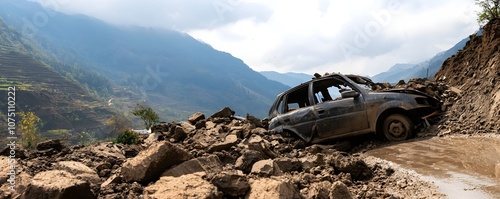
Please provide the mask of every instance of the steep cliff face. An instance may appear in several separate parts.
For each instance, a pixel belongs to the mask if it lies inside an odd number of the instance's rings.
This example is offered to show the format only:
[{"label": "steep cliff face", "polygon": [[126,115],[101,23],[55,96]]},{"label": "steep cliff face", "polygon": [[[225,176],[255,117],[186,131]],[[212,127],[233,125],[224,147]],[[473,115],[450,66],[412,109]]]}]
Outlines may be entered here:
[{"label": "steep cliff face", "polygon": [[461,90],[460,97],[451,108],[449,114],[449,120],[445,123],[452,132],[460,131],[463,133],[488,132],[494,132],[499,133],[500,125],[500,53],[499,49],[500,43],[500,20],[490,21],[484,28],[482,35],[471,35],[470,40],[463,49],[456,54],[445,61],[442,67],[434,79],[442,81]]}]

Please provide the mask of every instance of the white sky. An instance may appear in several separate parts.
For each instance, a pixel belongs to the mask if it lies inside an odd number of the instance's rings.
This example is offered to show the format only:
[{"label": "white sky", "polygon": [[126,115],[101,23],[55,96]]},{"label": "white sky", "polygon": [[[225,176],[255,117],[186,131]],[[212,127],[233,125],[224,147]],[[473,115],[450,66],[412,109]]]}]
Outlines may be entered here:
[{"label": "white sky", "polygon": [[397,63],[416,63],[430,58],[436,54],[449,48],[478,29],[475,12],[477,8],[472,0],[406,0],[342,1],[336,0],[189,0],[35,0],[44,3],[54,9],[68,13],[79,13],[95,17],[111,23],[123,25],[134,25],[172,29],[187,33],[221,51],[225,51],[242,60],[256,71],[271,70],[281,72],[301,72],[310,74],[315,73],[333,72],[352,73],[372,76],[385,70]]}]

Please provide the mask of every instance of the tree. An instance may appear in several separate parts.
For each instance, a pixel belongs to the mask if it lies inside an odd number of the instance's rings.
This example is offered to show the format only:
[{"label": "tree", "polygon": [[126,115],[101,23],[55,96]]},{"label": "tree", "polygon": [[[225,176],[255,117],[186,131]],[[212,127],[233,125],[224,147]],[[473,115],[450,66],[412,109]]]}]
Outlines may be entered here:
[{"label": "tree", "polygon": [[39,131],[39,127],[41,122],[41,119],[32,112],[30,111],[28,112],[20,112],[19,115],[21,116],[21,120],[18,125],[19,129],[21,133],[21,144],[25,147],[31,149],[35,147],[41,139],[41,135]]},{"label": "tree", "polygon": [[482,10],[481,11],[477,13],[478,17],[478,21],[480,25],[484,25],[490,21],[500,18],[500,0],[476,0],[475,3],[480,6]]},{"label": "tree", "polygon": [[152,108],[148,107],[144,107],[143,105],[137,104],[135,109],[132,112],[132,114],[141,118],[144,122],[145,127],[146,129],[150,129],[153,125],[159,122],[159,118],[156,112],[153,111]]}]

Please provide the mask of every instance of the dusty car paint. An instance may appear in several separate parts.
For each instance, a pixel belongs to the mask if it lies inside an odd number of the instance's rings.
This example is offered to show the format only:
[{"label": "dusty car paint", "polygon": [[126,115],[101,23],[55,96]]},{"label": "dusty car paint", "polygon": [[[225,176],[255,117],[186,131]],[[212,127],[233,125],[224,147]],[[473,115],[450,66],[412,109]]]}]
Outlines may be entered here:
[{"label": "dusty car paint", "polygon": [[[333,74],[313,79],[278,95],[276,100],[269,112],[270,124],[268,128],[278,133],[286,131],[295,134],[307,142],[316,142],[341,137],[350,136],[380,131],[380,123],[391,114],[402,114],[411,119],[414,124],[420,124],[422,117],[430,114],[439,109],[441,103],[435,98],[414,90],[393,90],[378,92],[370,92],[359,85],[371,86],[375,84],[368,78],[354,75]],[[338,97],[334,98],[335,91],[339,91],[343,96],[345,92],[353,96],[344,98]],[[300,106],[292,110],[289,105]]]}]

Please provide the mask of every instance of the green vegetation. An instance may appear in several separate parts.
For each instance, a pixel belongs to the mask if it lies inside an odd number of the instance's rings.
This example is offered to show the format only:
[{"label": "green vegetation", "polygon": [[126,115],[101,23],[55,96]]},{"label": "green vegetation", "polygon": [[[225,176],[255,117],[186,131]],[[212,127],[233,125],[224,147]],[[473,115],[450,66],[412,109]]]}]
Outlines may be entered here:
[{"label": "green vegetation", "polygon": [[132,112],[132,114],[139,117],[143,120],[145,128],[148,129],[149,129],[155,124],[159,122],[159,117],[156,112],[153,111],[151,107],[144,107],[143,105],[137,104],[135,109]]},{"label": "green vegetation", "polygon": [[18,125],[18,129],[20,130],[21,140],[21,144],[26,148],[31,149],[35,148],[37,144],[41,141],[41,135],[39,131],[39,127],[41,124],[41,119],[32,112],[30,111],[28,112],[19,112],[20,117],[21,115],[21,119]]},{"label": "green vegetation", "polygon": [[115,143],[128,144],[137,144],[139,141],[138,137],[138,133],[135,132],[129,129],[127,129],[119,135],[118,136],[115,140]]},{"label": "green vegetation", "polygon": [[478,14],[478,21],[480,25],[484,25],[490,21],[500,18],[500,0],[477,0],[475,1],[476,5],[480,6],[482,10],[476,14]]},{"label": "green vegetation", "polygon": [[0,91],[7,91],[9,86],[10,87],[15,86],[17,90],[29,91],[33,91],[32,90],[33,85],[31,84],[23,83],[15,81],[8,81],[6,78],[0,77]]}]

